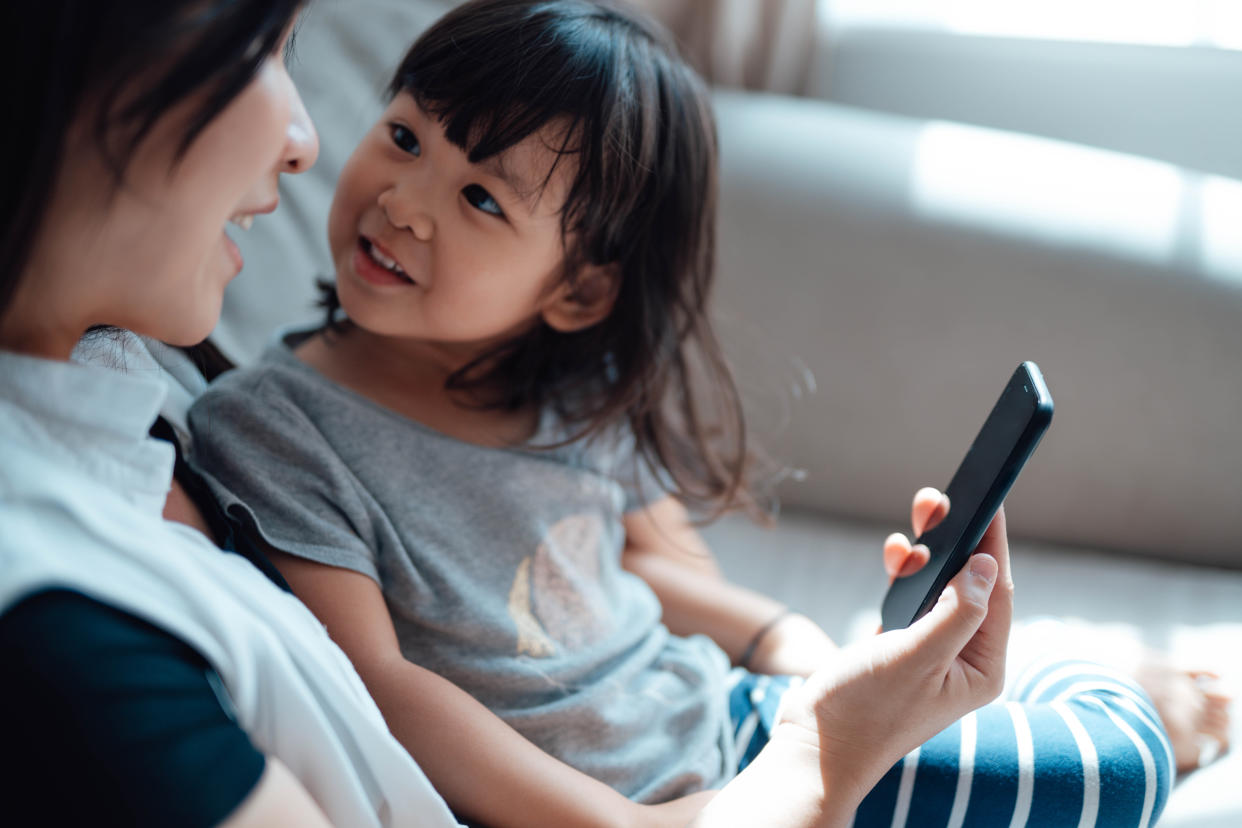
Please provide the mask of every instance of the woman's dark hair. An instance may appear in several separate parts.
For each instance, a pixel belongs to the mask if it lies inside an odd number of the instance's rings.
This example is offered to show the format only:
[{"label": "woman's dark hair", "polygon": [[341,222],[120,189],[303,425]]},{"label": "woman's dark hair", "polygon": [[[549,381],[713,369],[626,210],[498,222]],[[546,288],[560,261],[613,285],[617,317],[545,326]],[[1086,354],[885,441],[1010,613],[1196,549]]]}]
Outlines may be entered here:
[{"label": "woman's dark hair", "polygon": [[71,127],[91,136],[120,183],[134,151],[159,119],[194,94],[202,98],[183,130],[178,159],[207,125],[245,88],[265,59],[275,50],[302,0],[41,0],[0,3],[0,77],[5,78],[7,127],[1,132],[3,223],[0,227],[0,319],[4,314],[21,277],[52,192]]},{"label": "woman's dark hair", "polygon": [[[446,137],[478,164],[551,126],[559,160],[576,165],[560,221],[567,254],[562,278],[572,284],[582,264],[616,265],[620,273],[619,295],[608,318],[585,330],[563,334],[542,323],[459,369],[448,381],[448,389],[466,392],[482,407],[509,409],[555,405],[578,440],[627,420],[635,436],[639,458],[688,504],[714,513],[750,503],[749,453],[739,397],[708,318],[708,298],[713,279],[717,190],[717,142],[709,95],[703,82],[680,58],[672,38],[660,26],[615,3],[578,0],[474,0],[448,13],[417,40],[400,64],[389,87],[390,96],[407,93],[444,125]],[[330,321],[339,305],[329,286],[324,301]]]}]

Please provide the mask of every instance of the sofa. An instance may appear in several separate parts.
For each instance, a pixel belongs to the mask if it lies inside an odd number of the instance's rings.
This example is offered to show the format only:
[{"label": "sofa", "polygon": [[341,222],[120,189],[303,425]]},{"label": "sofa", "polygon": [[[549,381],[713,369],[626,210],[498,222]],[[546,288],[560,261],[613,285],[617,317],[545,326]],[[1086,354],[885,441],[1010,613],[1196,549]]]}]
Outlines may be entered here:
[{"label": "sofa", "polygon": [[[1020,622],[1045,615],[1069,619],[1109,646],[1162,648],[1189,666],[1212,666],[1236,692],[1242,691],[1242,387],[1242,213],[1242,183],[1142,157],[952,122],[896,115],[819,99],[722,89],[714,93],[723,155],[716,318],[759,441],[790,468],[777,525],[766,529],[730,516],[705,531],[728,576],[778,597],[814,618],[841,642],[873,633],[885,584],[879,552],[886,533],[907,529],[910,496],[923,484],[943,487],[1012,370],[1026,358],[1039,363],[1057,404],[1052,427],[1007,500]],[[251,361],[278,327],[315,319],[313,279],[332,274],[324,232],[333,183],[351,148],[381,110],[380,93],[408,42],[451,3],[398,0],[335,0],[311,5],[300,28],[292,71],[322,138],[317,168],[282,183],[282,206],[240,240],[247,266],[228,291],[216,341],[235,361]],[[1161,826],[1242,826],[1242,749],[1178,781]]]}]

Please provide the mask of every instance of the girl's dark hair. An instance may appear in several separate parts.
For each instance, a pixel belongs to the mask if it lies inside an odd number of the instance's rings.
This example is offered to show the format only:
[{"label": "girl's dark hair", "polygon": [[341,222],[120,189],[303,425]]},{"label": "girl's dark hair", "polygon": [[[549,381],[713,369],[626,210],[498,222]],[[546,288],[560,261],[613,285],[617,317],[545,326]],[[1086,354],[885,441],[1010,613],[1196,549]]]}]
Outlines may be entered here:
[{"label": "girl's dark hair", "polygon": [[7,124],[0,138],[3,214],[0,230],[0,320],[4,314],[28,262],[32,244],[44,216],[71,128],[81,128],[93,139],[120,183],[134,151],[159,119],[192,95],[203,96],[186,123],[177,156],[181,156],[207,125],[245,88],[275,48],[303,0],[43,0],[0,3],[0,77],[5,78]]},{"label": "girl's dark hair", "polygon": [[[476,163],[501,153],[544,128],[568,126],[554,151],[576,167],[560,220],[567,253],[562,278],[572,284],[583,263],[618,266],[619,294],[609,317],[587,330],[563,334],[542,323],[470,363],[448,379],[449,389],[468,392],[483,407],[507,409],[554,405],[570,424],[575,440],[627,421],[636,438],[638,455],[683,501],[714,513],[751,502],[748,469],[750,459],[738,393],[710,323],[707,304],[714,274],[717,145],[714,119],[705,83],[679,58],[674,42],[663,28],[616,3],[581,0],[474,0],[448,13],[417,40],[400,64],[389,87],[390,97],[407,92],[445,127],[446,136]],[[328,287],[324,301],[330,321],[339,305]]]}]

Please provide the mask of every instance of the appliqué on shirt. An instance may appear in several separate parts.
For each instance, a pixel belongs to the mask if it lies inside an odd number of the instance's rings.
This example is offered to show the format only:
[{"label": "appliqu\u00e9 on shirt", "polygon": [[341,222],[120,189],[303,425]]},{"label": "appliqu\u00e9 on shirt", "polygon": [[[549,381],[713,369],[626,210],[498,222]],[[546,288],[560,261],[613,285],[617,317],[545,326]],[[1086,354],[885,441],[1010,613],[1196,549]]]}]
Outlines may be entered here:
[{"label": "appliqu\u00e9 on shirt", "polygon": [[531,612],[531,603],[530,572],[532,557],[527,557],[522,560],[518,567],[514,581],[509,594],[508,607],[509,613],[517,628],[517,654],[533,656],[539,658],[552,656],[555,652],[555,645],[547,636],[539,622]]},{"label": "appliqu\u00e9 on shirt", "polygon": [[572,651],[591,645],[606,636],[611,628],[608,604],[601,581],[601,557],[605,528],[600,515],[588,514],[565,517],[550,528],[533,556],[525,558],[519,565],[509,595],[509,612],[518,630],[517,653],[538,657],[555,655],[557,644]]}]

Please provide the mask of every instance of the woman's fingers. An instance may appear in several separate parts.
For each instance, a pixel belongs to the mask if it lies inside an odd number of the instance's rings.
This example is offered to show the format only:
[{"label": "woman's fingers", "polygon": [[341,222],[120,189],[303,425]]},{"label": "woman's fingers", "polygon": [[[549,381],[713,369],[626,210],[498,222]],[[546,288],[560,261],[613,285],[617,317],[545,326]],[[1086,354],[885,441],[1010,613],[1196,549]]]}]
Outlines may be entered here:
[{"label": "woman's fingers", "polygon": [[890,583],[898,577],[905,577],[918,571],[927,563],[930,557],[930,551],[926,546],[921,544],[912,546],[908,538],[900,533],[894,533],[885,540],[883,553],[885,570],[889,577]]},{"label": "woman's fingers", "polygon": [[921,639],[917,645],[917,650],[927,663],[941,665],[951,663],[970,644],[989,613],[989,601],[998,577],[999,567],[995,558],[985,554],[975,554],[950,582],[931,611],[907,629]]},{"label": "woman's fingers", "polygon": [[948,497],[937,489],[933,487],[924,487],[915,494],[912,506],[912,524],[916,537],[922,534],[940,523],[949,512],[950,504]]},{"label": "woman's fingers", "polygon": [[[884,544],[884,565],[890,581],[913,574],[922,568],[930,558],[930,552],[924,544],[913,545],[905,535],[895,532],[887,538]],[[912,523],[916,537],[939,523],[949,511],[949,501],[946,495],[931,487],[924,487],[915,494],[912,507]]]},{"label": "woman's fingers", "polygon": [[902,569],[911,551],[911,544],[904,534],[898,533],[893,533],[886,538],[883,547],[883,559],[885,570],[891,582]]},{"label": "woman's fingers", "polygon": [[891,583],[895,578],[907,576],[916,572],[925,565],[930,556],[928,549],[922,545],[912,546],[908,538],[900,533],[892,533],[885,541],[883,549],[883,557],[885,569]]},{"label": "woman's fingers", "polygon": [[988,669],[987,665],[1003,663],[1007,651],[1009,634],[1013,611],[1013,585],[1011,576],[1004,509],[1001,507],[976,549],[974,559],[984,555],[996,561],[997,567],[996,586],[991,592],[987,617],[962,657],[967,662],[981,669]]},{"label": "woman's fingers", "polygon": [[930,559],[930,550],[926,545],[920,544],[916,544],[911,549],[910,555],[899,572],[897,577],[905,577],[913,574],[921,569],[927,564]]},{"label": "woman's fingers", "polygon": [[997,560],[999,567],[998,582],[1012,588],[1010,561],[1007,537],[1007,531],[1005,510],[1002,504],[989,525],[975,551],[989,554]]}]

